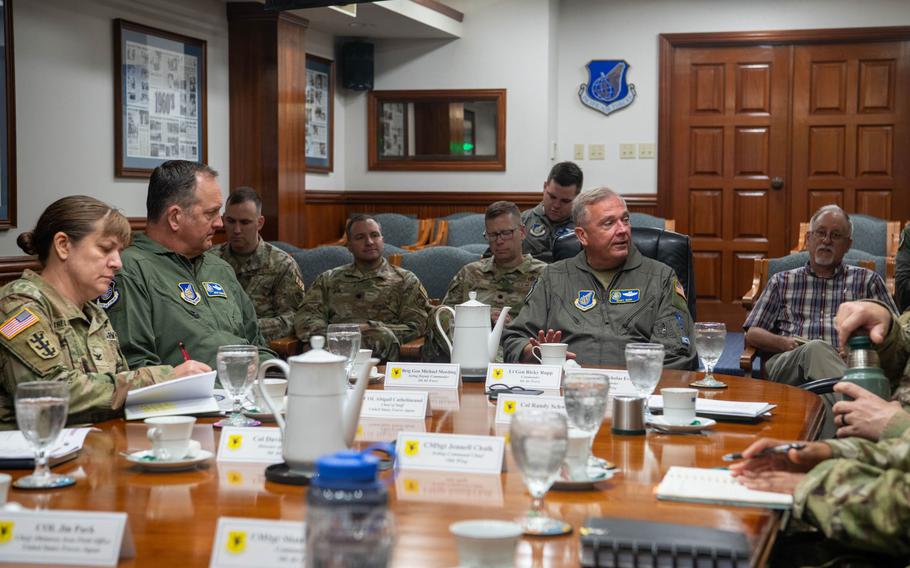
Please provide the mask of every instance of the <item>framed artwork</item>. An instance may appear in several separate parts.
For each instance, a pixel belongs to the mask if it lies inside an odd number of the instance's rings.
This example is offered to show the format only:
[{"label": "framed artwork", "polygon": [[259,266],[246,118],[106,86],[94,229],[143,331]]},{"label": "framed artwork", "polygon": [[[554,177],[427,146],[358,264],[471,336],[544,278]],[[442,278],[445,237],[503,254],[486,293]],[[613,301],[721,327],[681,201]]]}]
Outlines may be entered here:
[{"label": "framed artwork", "polygon": [[148,177],[154,168],[167,160],[178,159],[207,162],[206,63],[206,41],[153,28],[119,19],[114,19],[115,53],[115,174],[120,177]]},{"label": "framed artwork", "polygon": [[0,229],[8,229],[16,226],[16,162],[15,139],[15,104],[12,8],[12,0],[6,0],[0,4],[0,17],[3,36],[0,48],[0,57],[3,63],[0,73],[0,121]]},{"label": "framed artwork", "polygon": [[333,140],[334,62],[314,55],[306,54],[306,171],[327,173],[333,171]]},{"label": "framed artwork", "polygon": [[406,157],[408,150],[407,103],[401,102],[384,102],[381,106],[379,121],[380,126],[379,143],[380,157]]}]

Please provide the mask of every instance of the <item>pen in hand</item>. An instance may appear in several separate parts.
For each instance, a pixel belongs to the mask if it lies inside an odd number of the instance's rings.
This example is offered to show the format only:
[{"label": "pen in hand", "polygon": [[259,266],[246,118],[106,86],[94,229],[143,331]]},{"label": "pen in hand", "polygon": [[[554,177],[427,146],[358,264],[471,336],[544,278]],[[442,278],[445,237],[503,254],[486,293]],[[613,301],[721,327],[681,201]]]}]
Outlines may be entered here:
[{"label": "pen in hand", "polygon": [[190,357],[187,351],[183,342],[179,340],[178,345],[179,347],[182,355],[185,362],[190,360]]},{"label": "pen in hand", "polygon": [[[760,457],[773,454],[785,454],[792,449],[799,451],[805,448],[807,444],[801,443],[794,443],[790,444],[785,444],[766,448],[751,457]],[[729,462],[744,459],[743,453],[735,453],[727,454],[722,457],[723,461]]]}]

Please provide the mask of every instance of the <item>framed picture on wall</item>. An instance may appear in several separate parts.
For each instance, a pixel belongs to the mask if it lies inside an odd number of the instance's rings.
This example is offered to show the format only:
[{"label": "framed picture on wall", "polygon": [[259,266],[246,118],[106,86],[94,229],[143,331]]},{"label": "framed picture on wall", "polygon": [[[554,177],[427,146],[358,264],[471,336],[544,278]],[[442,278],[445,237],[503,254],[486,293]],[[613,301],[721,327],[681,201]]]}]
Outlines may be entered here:
[{"label": "framed picture on wall", "polygon": [[379,145],[380,157],[406,157],[408,149],[407,103],[399,102],[384,102],[381,107],[380,121],[380,138]]},{"label": "framed picture on wall", "polygon": [[0,69],[0,229],[8,229],[16,226],[16,162],[15,139],[15,100],[12,13],[12,0],[7,0],[0,4],[0,28],[2,28],[3,40],[0,46],[0,57],[3,63]]},{"label": "framed picture on wall", "polygon": [[207,162],[206,85],[206,41],[153,28],[119,19],[114,19],[115,50],[115,175],[122,177],[148,177],[153,169],[165,161],[174,159]]},{"label": "framed picture on wall", "polygon": [[306,54],[306,163],[307,171],[326,173],[333,171],[333,138],[334,62],[318,56]]}]

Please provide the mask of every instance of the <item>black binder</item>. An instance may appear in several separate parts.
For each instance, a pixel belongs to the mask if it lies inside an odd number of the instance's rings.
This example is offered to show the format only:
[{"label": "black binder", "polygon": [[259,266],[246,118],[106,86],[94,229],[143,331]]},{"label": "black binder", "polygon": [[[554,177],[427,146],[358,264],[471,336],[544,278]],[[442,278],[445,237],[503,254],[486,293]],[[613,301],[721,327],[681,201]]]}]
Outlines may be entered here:
[{"label": "black binder", "polygon": [[586,568],[748,568],[750,564],[751,550],[746,538],[742,533],[679,524],[663,523],[606,517],[587,518],[579,532],[581,536],[581,565]]}]

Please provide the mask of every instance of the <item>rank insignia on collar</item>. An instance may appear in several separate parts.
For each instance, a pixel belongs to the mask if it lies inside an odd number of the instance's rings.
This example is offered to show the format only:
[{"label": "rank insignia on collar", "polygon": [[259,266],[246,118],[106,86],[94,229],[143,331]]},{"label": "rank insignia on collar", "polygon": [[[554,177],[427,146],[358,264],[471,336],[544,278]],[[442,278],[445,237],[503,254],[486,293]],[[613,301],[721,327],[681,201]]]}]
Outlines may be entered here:
[{"label": "rank insignia on collar", "polygon": [[97,298],[98,305],[106,310],[113,306],[120,299],[120,292],[116,288],[115,282],[112,281],[107,291]]},{"label": "rank insignia on collar", "polygon": [[218,283],[214,282],[203,282],[204,287],[206,295],[210,297],[219,297],[226,298],[226,293],[222,285]]},{"label": "rank insignia on collar", "polygon": [[640,297],[640,289],[615,289],[610,291],[609,298],[609,303],[614,304],[635,303],[639,301]]},{"label": "rank insignia on collar", "polygon": [[589,82],[581,84],[578,93],[580,100],[584,105],[608,115],[629,105],[633,102],[636,96],[635,86],[627,82],[628,64],[625,60],[592,60],[587,65],[589,76]]},{"label": "rank insignia on collar", "polygon": [[197,305],[201,300],[201,296],[196,291],[192,283],[186,282],[182,282],[177,284],[181,291],[180,296],[184,301],[192,305]]},{"label": "rank insignia on collar", "polygon": [[587,311],[594,307],[597,303],[594,290],[580,290],[578,293],[578,298],[574,301],[574,305],[581,311]]},{"label": "rank insignia on collar", "polygon": [[542,223],[537,222],[529,230],[530,235],[536,237],[540,237],[546,234],[547,230],[546,226]]}]

